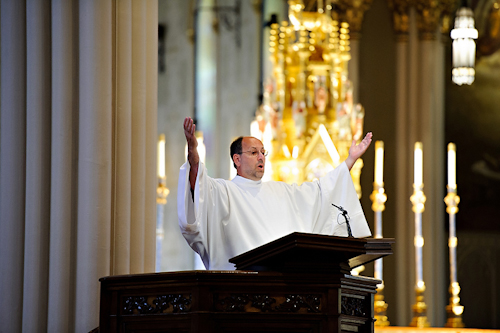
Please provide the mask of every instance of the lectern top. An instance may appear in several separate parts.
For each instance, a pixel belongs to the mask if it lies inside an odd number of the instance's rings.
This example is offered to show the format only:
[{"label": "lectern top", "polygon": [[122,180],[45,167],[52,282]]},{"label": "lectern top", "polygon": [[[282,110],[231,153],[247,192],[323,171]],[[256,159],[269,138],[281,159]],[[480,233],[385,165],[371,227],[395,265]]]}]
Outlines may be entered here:
[{"label": "lectern top", "polygon": [[352,238],[295,232],[230,259],[229,261],[235,264],[237,270],[275,271],[329,273],[349,273],[351,269],[388,255],[392,253],[392,245],[395,241],[391,238]]}]

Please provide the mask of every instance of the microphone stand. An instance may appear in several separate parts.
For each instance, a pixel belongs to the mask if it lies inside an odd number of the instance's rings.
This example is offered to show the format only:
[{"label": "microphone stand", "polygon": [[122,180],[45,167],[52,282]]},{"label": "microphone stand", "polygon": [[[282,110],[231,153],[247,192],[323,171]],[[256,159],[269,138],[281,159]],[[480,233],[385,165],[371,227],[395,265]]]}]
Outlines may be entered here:
[{"label": "microphone stand", "polygon": [[348,213],[343,207],[339,206],[336,205],[332,203],[332,205],[338,209],[341,212],[345,219],[347,227],[348,237],[353,238],[354,238],[352,234],[351,228],[350,226]]}]

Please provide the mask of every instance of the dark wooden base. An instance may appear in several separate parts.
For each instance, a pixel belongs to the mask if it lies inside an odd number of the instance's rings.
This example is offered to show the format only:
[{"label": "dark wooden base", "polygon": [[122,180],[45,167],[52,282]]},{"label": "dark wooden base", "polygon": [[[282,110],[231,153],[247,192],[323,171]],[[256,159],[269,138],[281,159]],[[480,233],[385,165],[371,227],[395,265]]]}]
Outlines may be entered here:
[{"label": "dark wooden base", "polygon": [[341,274],[312,274],[242,271],[187,271],[181,272],[131,275],[106,277],[101,279],[100,332],[268,332],[373,332],[374,325],[373,300],[378,280]]}]

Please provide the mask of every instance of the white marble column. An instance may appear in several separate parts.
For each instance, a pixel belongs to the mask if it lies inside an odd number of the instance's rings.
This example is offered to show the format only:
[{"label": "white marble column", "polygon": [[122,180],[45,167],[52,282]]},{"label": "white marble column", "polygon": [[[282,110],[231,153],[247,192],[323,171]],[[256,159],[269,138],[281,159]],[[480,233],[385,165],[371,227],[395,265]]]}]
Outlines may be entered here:
[{"label": "white marble column", "polygon": [[411,306],[414,295],[414,281],[415,263],[413,241],[414,228],[412,222],[414,220],[411,203],[409,199],[413,191],[412,185],[413,169],[413,146],[417,140],[416,131],[418,127],[417,87],[418,69],[418,42],[416,26],[416,18],[414,9],[410,9],[408,14],[409,20],[409,31],[397,31],[398,39],[396,46],[396,103],[396,147],[397,151],[396,170],[397,179],[395,201],[397,221],[404,221],[396,224],[396,239],[403,239],[402,243],[408,245],[400,247],[395,255],[397,263],[396,267],[397,273],[397,296],[398,304],[402,304],[409,311],[398,311],[396,324],[407,325],[411,320]]},{"label": "white marble column", "polygon": [[409,311],[398,311],[396,325],[407,325],[411,320],[411,307],[415,300],[415,266],[413,238],[414,234],[410,197],[413,191],[411,182],[413,169],[412,156],[414,142],[423,141],[424,179],[424,193],[427,199],[422,217],[422,227],[425,244],[423,248],[423,277],[426,287],[424,300],[427,305],[427,316],[432,326],[443,325],[444,315],[445,297],[438,292],[447,288],[443,283],[445,275],[444,248],[444,214],[440,210],[442,205],[440,200],[443,196],[444,154],[445,149],[444,138],[444,54],[437,28],[435,35],[436,39],[432,39],[433,34],[425,34],[417,30],[418,13],[415,8],[409,8],[407,13],[409,20],[409,28],[406,39],[400,39],[397,44],[397,74],[396,109],[397,121],[396,137],[397,147],[397,164],[396,211],[397,221],[396,236],[404,246],[398,248],[396,255],[398,283],[397,288],[397,299],[399,304]]},{"label": "white marble column", "polygon": [[198,124],[196,129],[203,132],[204,139],[204,143],[206,147],[206,165],[211,176],[218,177],[223,177],[217,173],[219,162],[219,154],[217,141],[218,105],[217,101],[218,91],[217,59],[218,37],[213,27],[213,23],[216,14],[211,8],[216,5],[214,0],[200,0],[198,7],[196,38],[196,57],[195,61],[196,77],[196,116]]},{"label": "white marble column", "polygon": [[194,44],[186,29],[194,28],[194,17],[195,1],[173,0],[159,2],[159,21],[166,29],[164,40],[170,45],[167,52],[162,54],[165,65],[165,72],[158,73],[158,133],[165,134],[167,187],[170,191],[164,210],[164,220],[162,221],[165,235],[162,246],[162,261],[160,267],[162,271],[172,271],[193,269],[194,261],[193,257],[194,253],[179,231],[177,212],[177,183],[180,166],[185,162],[185,139],[182,127],[184,117],[189,116],[193,117],[194,103]]},{"label": "white marble column", "polygon": [[1,1],[0,6],[0,19],[2,24],[1,35],[1,85],[0,108],[0,234],[0,321],[2,330],[6,332],[21,332],[22,322],[23,266],[25,218],[25,199],[26,107],[26,6],[25,1]]},{"label": "white marble column", "polygon": [[98,326],[99,310],[99,278],[110,274],[110,233],[112,166],[112,51],[112,0],[96,1],[79,1],[79,130],[78,189],[76,287],[75,301],[77,310],[74,327],[76,332],[87,332]]},{"label": "white marble column", "polygon": [[131,153],[132,141],[131,133],[132,125],[132,34],[132,0],[116,1],[116,72],[115,83],[117,95],[114,113],[115,119],[115,179],[114,190],[116,194],[113,224],[114,228],[112,254],[112,274],[130,274],[131,208],[131,161],[132,157]]},{"label": "white marble column", "polygon": [[146,173],[144,161],[146,156],[144,148],[146,141],[146,120],[144,116],[146,109],[146,87],[145,58],[146,54],[145,45],[146,30],[144,26],[145,19],[145,3],[142,1],[132,1],[132,102],[132,161],[131,170],[132,174],[131,195],[131,218],[133,222],[131,226],[130,255],[130,273],[137,273],[142,272],[144,268],[144,238],[145,232],[144,225],[145,203],[144,198],[145,190],[144,186]]},{"label": "white marble column", "polygon": [[52,40],[51,69],[52,90],[51,141],[50,228],[50,257],[49,261],[48,310],[47,332],[68,332],[73,330],[74,310],[74,270],[76,259],[76,212],[77,190],[77,161],[78,151],[77,147],[78,123],[78,87],[75,83],[78,76],[78,40],[77,36],[78,22],[78,6],[74,1],[58,0],[51,0],[51,20]]},{"label": "white marble column", "polygon": [[444,54],[440,40],[421,40],[419,44],[421,52],[420,63],[421,70],[420,95],[421,134],[424,150],[424,192],[427,198],[425,211],[422,216],[423,222],[423,236],[425,240],[425,245],[423,249],[424,271],[424,280],[426,284],[426,303],[428,307],[428,318],[432,324],[439,327],[444,325],[445,319],[446,294],[440,292],[447,289],[445,282],[446,278],[446,244],[444,206],[441,199],[445,196],[445,181],[444,176],[446,168],[444,162],[446,147],[444,139]]},{"label": "white marble column", "polygon": [[[99,279],[116,271],[125,274],[130,272],[132,245],[128,236],[134,228],[143,231],[135,236],[140,249],[134,263],[138,273],[154,270],[156,148],[157,2],[148,0],[133,1],[139,7],[140,19],[131,22],[132,2],[113,0],[85,1],[42,0],[38,1],[6,1],[1,3],[1,29],[0,170],[0,294],[0,332],[87,332],[99,326]],[[132,44],[134,33],[142,54],[134,59]],[[137,105],[135,118],[137,133],[132,130],[132,108]],[[137,157],[137,175],[131,172],[133,155]],[[130,219],[131,207],[141,209],[134,220]],[[132,197],[131,185],[134,181],[138,190]],[[139,77],[132,75],[134,69]]]},{"label": "white marble column", "polygon": [[26,130],[26,191],[24,253],[23,317],[23,332],[37,332],[39,327],[46,327],[47,323],[48,272],[49,258],[50,204],[50,176],[51,154],[50,150],[51,134],[51,47],[49,43],[51,31],[50,18],[50,0],[28,1],[26,5],[27,51],[26,69],[27,67],[26,106],[27,123]]},{"label": "white marble column", "polygon": [[145,25],[146,33],[146,37],[145,46],[146,50],[145,63],[145,74],[146,108],[144,116],[146,120],[146,142],[144,147],[146,154],[144,162],[146,173],[144,186],[146,189],[144,198],[145,202],[145,230],[144,267],[143,272],[155,272],[156,234],[156,197],[157,175],[157,152],[158,92],[158,2],[146,0],[145,19],[141,24]]}]

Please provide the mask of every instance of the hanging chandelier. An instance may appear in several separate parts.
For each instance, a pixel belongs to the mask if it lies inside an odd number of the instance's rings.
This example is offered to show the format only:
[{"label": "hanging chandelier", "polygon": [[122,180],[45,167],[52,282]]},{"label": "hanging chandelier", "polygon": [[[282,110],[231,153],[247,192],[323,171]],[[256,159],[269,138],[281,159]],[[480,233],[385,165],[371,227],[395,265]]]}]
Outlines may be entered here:
[{"label": "hanging chandelier", "polygon": [[474,26],[474,16],[472,9],[466,7],[462,7],[457,11],[454,26],[454,28],[451,32],[451,37],[453,41],[452,48],[453,65],[452,74],[452,81],[458,85],[466,84],[469,85],[473,83],[475,76],[475,55],[476,47],[474,39],[478,39],[478,32]]}]

